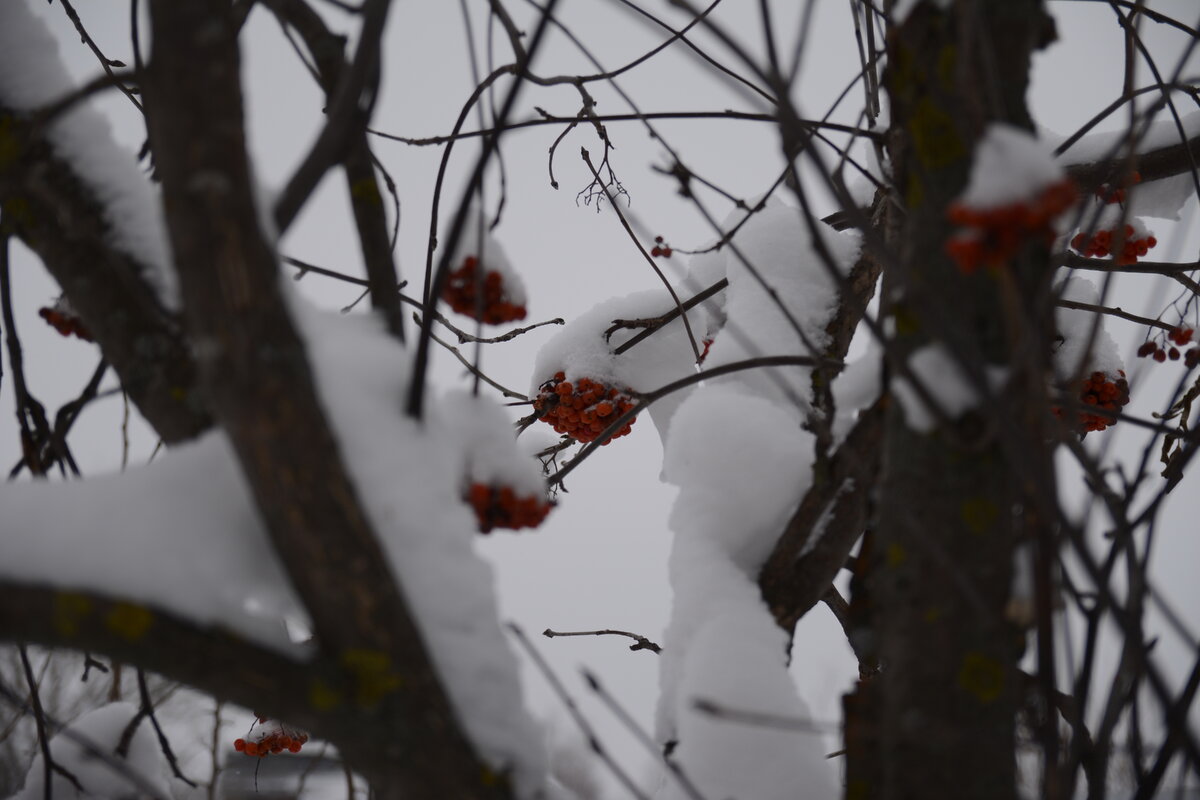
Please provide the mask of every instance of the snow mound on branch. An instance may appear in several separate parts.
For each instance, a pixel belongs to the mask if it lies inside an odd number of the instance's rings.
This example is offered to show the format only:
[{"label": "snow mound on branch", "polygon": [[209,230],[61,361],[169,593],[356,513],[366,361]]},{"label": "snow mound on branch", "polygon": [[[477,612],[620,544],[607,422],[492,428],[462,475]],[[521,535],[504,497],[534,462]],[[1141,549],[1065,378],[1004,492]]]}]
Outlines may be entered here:
[{"label": "snow mound on branch", "polygon": [[[787,638],[768,615],[737,610],[718,614],[696,637],[680,683],[677,713],[680,745],[674,754],[687,776],[702,789],[705,797],[754,800],[831,799],[836,796],[825,760],[820,736],[802,728],[812,719],[808,708],[798,697],[786,668]],[[689,796],[679,785],[670,785],[665,797],[681,800]],[[736,718],[738,714],[762,714],[773,722]]]},{"label": "snow mound on branch", "polygon": [[476,518],[460,496],[468,465],[460,433],[449,432],[468,423],[478,432],[489,421],[502,427],[485,438],[492,443],[512,434],[511,423],[501,415],[489,415],[466,423],[455,415],[462,406],[456,400],[443,408],[440,399],[426,404],[430,417],[425,425],[400,413],[399,399],[405,397],[409,378],[409,352],[385,331],[375,316],[345,316],[314,311],[304,303],[292,304],[309,349],[322,401],[327,408],[347,464],[374,527],[383,544],[455,710],[477,752],[499,769],[511,769],[519,795],[531,794],[545,778],[546,759],[538,727],[524,707],[516,657],[498,619],[492,569],[475,551]]},{"label": "snow mound on branch", "polygon": [[[1063,339],[1053,354],[1053,362],[1057,378],[1066,381],[1078,375],[1086,376],[1097,371],[1114,377],[1125,368],[1117,344],[1107,331],[1103,316],[1090,311],[1059,307],[1055,313],[1056,330]],[[1101,299],[1095,284],[1083,277],[1071,277],[1058,283],[1054,289],[1061,299],[1091,305],[1099,305]]]},{"label": "snow mound on branch", "polygon": [[0,504],[4,509],[4,558],[0,560],[0,578],[97,593],[159,608],[206,626],[222,627],[296,657],[304,651],[292,645],[281,622],[285,618],[307,621],[266,537],[228,441],[223,434],[215,432],[172,449],[148,466],[71,482],[34,481],[0,487]]},{"label": "snow mound on branch", "polygon": [[[114,754],[126,728],[138,709],[129,703],[117,702],[88,711],[50,739],[49,746],[53,761],[75,776],[84,791],[80,792],[69,779],[56,772],[52,776],[51,790],[55,799],[74,800],[78,798],[110,798],[145,797],[149,791],[162,798],[171,798],[168,766],[148,720],[143,719],[131,737],[126,759]],[[27,774],[24,787],[11,800],[39,800],[46,796],[43,755],[39,750]]]},{"label": "snow mound on branch", "polygon": [[[639,393],[646,393],[695,373],[696,353],[681,314],[620,355],[615,351],[645,330],[644,326],[621,327],[606,340],[605,334],[617,320],[655,320],[672,311],[677,306],[665,289],[653,289],[603,301],[565,326],[543,345],[536,358],[530,394],[537,396],[542,384],[561,370],[571,383],[585,377],[603,382],[620,390],[629,389]],[[649,413],[664,440],[673,414],[689,391],[672,393],[649,407]],[[709,326],[709,312],[702,305],[685,312],[698,349],[703,350],[703,337]]]},{"label": "snow mound on branch", "polygon": [[[762,600],[756,575],[810,483],[815,438],[801,427],[808,408],[810,367],[749,368],[705,381],[678,408],[665,446],[665,479],[681,487],[669,521],[675,537],[669,562],[674,601],[660,664],[660,696],[655,723],[662,741],[678,740],[677,763],[706,797],[772,798],[793,795],[803,785],[805,797],[833,797],[831,774],[818,740],[787,730],[727,719],[696,707],[697,699],[737,711],[766,711],[803,721],[808,714],[787,671],[785,639]],[[770,355],[812,355],[828,345],[827,326],[838,305],[837,276],[848,270],[859,253],[859,236],[820,233],[831,264],[818,255],[799,210],[776,204],[756,214],[735,236],[725,260],[729,283],[723,323],[704,368]],[[690,796],[680,782],[664,782],[665,798]]]},{"label": "snow mound on branch", "polygon": [[[836,275],[845,276],[861,251],[861,237],[855,230],[842,233],[821,230],[821,243],[833,262],[827,265],[813,242],[801,210],[781,204],[767,207],[750,219],[734,237],[727,257],[728,283],[725,311],[728,320],[716,337],[704,366],[708,368],[765,356],[818,356],[830,342],[825,328],[836,309],[839,295]],[[743,381],[764,395],[798,411],[807,405],[809,369],[798,367],[759,368],[722,379]]]},{"label": "snow mound on branch", "polygon": [[465,463],[463,477],[471,481],[496,486],[507,486],[523,496],[540,496],[546,493],[546,482],[538,462],[533,456],[522,451],[519,445],[509,418],[502,407],[489,398],[474,395],[464,390],[456,390],[447,393],[439,402],[439,416],[451,424],[447,433],[456,440]]},{"label": "snow mound on branch", "polygon": [[961,205],[978,210],[997,208],[1027,201],[1041,189],[1064,178],[1062,168],[1055,159],[1052,148],[1027,131],[1005,123],[993,123],[988,128],[976,147],[968,185],[958,201]]},{"label": "snow mound on branch", "polygon": [[[519,793],[529,795],[544,781],[545,757],[539,730],[524,708],[516,658],[497,618],[492,568],[475,553],[476,517],[462,500],[462,482],[468,471],[468,453],[461,433],[463,401],[430,402],[431,416],[422,424],[403,415],[400,406],[408,381],[410,355],[374,317],[318,313],[292,296],[293,313],[307,342],[319,392],[360,498],[395,572],[455,711],[475,749],[499,771],[511,768]],[[226,436],[216,431],[195,442],[174,448],[150,465],[123,473],[67,483],[33,482],[0,487],[0,507],[4,507],[4,558],[0,560],[0,579],[114,596],[171,612],[198,624],[224,628],[301,660],[309,650],[291,643],[281,622],[286,619],[307,626],[307,617],[272,549]],[[490,467],[506,475],[526,475],[527,458],[514,451],[512,471],[491,448],[513,432],[507,419],[471,402],[475,416],[466,422],[483,443]]]},{"label": "snow mound on branch", "polygon": [[[65,160],[101,206],[112,245],[137,261],[163,304],[173,310],[179,307],[177,281],[173,270],[158,189],[141,171],[133,154],[116,144],[109,121],[86,101],[80,101],[50,124],[47,135],[56,154]],[[76,88],[63,65],[56,40],[43,22],[28,7],[27,0],[5,0],[0,3],[0,105],[22,113],[42,108],[68,95]]]}]

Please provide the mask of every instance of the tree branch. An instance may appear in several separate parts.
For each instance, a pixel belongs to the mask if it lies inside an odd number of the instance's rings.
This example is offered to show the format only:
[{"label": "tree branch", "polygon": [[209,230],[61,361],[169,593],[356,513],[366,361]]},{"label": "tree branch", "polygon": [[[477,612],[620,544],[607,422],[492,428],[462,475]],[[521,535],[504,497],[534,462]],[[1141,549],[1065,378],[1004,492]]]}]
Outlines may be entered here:
[{"label": "tree branch", "polygon": [[165,310],[143,276],[144,267],[112,245],[102,203],[31,122],[0,105],[0,129],[4,129],[6,150],[12,148],[13,157],[0,159],[0,206],[4,208],[3,224],[37,254],[62,289],[118,375],[131,400],[164,441],[170,444],[195,436],[212,424],[197,388],[194,362],[174,316]]}]

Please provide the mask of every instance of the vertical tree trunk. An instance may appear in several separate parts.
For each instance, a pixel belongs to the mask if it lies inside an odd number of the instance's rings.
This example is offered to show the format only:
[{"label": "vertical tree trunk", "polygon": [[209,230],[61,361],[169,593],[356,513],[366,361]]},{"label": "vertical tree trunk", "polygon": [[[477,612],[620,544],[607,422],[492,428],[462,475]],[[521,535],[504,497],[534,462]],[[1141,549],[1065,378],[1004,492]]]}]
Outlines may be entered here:
[{"label": "vertical tree trunk", "polygon": [[[847,699],[848,798],[1015,798],[1015,719],[1019,698],[1016,664],[1021,640],[1006,619],[1014,549],[1027,524],[1020,510],[1045,484],[1027,484],[1017,472],[1013,456],[1024,452],[1038,481],[1050,480],[1047,440],[1039,433],[1045,408],[1042,366],[1050,338],[1044,335],[1046,276],[1044,243],[1032,243],[1004,270],[963,275],[945,254],[944,244],[953,231],[945,209],[965,188],[976,143],[989,123],[1000,121],[1031,128],[1024,100],[1031,53],[1049,32],[1040,0],[960,0],[945,7],[924,1],[891,33],[886,81],[893,119],[889,142],[903,214],[890,225],[889,240],[899,260],[884,276],[884,304],[895,326],[897,353],[908,354],[928,344],[942,344],[976,368],[1006,366],[1012,379],[1002,394],[1002,419],[986,407],[938,424],[931,433],[913,431],[899,402],[891,403],[886,424],[884,466],[869,583],[875,644],[885,669],[873,684]],[[1035,342],[1039,356],[1013,365],[1016,341]]]}]

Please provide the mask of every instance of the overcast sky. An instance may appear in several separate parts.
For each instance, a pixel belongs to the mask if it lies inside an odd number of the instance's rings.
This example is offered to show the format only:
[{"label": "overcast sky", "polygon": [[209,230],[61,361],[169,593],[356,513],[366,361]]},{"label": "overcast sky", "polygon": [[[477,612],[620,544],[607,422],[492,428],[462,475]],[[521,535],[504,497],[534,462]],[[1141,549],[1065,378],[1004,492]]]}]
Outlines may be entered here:
[{"label": "overcast sky", "polygon": [[[658,480],[662,452],[654,427],[646,419],[572,475],[559,507],[536,534],[495,535],[480,545],[497,566],[503,613],[529,631],[616,628],[660,638],[670,605],[665,562],[670,540],[666,520],[675,491]],[[550,188],[546,152],[562,127],[548,126],[513,132],[503,140],[507,203],[498,236],[526,280],[531,320],[576,316],[601,299],[661,285],[624,235],[614,214],[578,203],[576,194],[590,182],[579,149],[603,150],[591,128],[579,126],[560,144],[554,166],[560,189]],[[448,132],[473,85],[460,4],[446,0],[395,0],[384,49],[385,75],[374,128],[402,136],[430,136]],[[319,129],[323,99],[268,13],[254,11],[242,39],[251,149],[263,191],[268,197],[284,183]],[[1062,40],[1038,57],[1030,100],[1038,124],[1065,134],[1117,97],[1122,80],[1122,42],[1110,9],[1100,2],[1053,2]],[[657,666],[653,653],[627,651],[623,639],[544,639],[535,640],[623,761],[636,759],[638,746],[584,690],[577,667],[587,664],[647,728],[653,713]],[[737,197],[754,198],[769,188],[781,161],[772,127],[758,122],[662,121],[655,126],[690,167]],[[612,161],[646,240],[658,233],[683,249],[705,245],[714,235],[702,216],[676,193],[677,183],[652,169],[670,165],[662,147],[637,123],[612,123]],[[13,276],[29,384],[52,411],[79,391],[96,365],[95,347],[55,336],[35,315],[57,292],[34,260],[18,244]],[[642,111],[762,110],[762,104],[676,45],[619,80]],[[813,23],[795,96],[803,114],[821,115],[859,68],[846,0],[815,0]],[[378,140],[374,150],[396,179],[403,204],[397,262],[418,295],[429,226],[430,197],[441,149]],[[841,695],[856,677],[856,665],[831,615],[822,605],[800,623],[793,668],[816,719],[837,722]],[[362,265],[340,175],[331,173],[281,244],[283,253],[358,275]],[[560,17],[609,69],[636,58],[665,37],[613,0],[562,0]],[[1156,572],[1167,595],[1194,617],[1198,601],[1192,573],[1199,560],[1195,473],[1174,492],[1159,538]],[[115,396],[88,408],[71,440],[84,475],[120,468],[122,402]],[[483,366],[495,379],[519,391],[528,392],[534,355],[553,327],[484,350]],[[89,30],[108,55],[131,63],[127,1],[75,0]],[[97,62],[77,38],[58,4],[33,3],[58,34],[70,70],[82,80],[98,74]],[[758,56],[763,54],[756,1],[725,0],[713,16]],[[543,76],[595,71],[560,32],[553,32],[534,68]],[[525,89],[517,118],[531,118],[533,105],[563,116],[579,111],[579,96],[570,86]],[[101,100],[121,140],[134,151],[144,132],[130,104],[114,91]],[[354,288],[311,275],[299,283],[305,297],[334,310],[358,297]],[[478,147],[466,142],[455,147],[443,200],[443,217],[453,208]],[[1136,414],[1159,408],[1166,385],[1162,369],[1146,377],[1132,370]],[[772,3],[780,47],[790,53],[805,3],[785,0]],[[1124,282],[1118,288],[1123,306],[1155,316],[1163,304],[1146,283]],[[1167,236],[1167,225],[1156,223],[1163,260],[1196,260],[1196,236]],[[1170,69],[1183,37],[1150,24],[1145,31],[1150,49]],[[553,717],[561,708],[541,677],[529,669],[527,683],[533,705]],[[146,462],[155,439],[135,418],[131,424],[130,465]],[[469,0],[481,67],[486,72],[486,2]],[[1185,647],[1168,636],[1157,653],[1175,674],[1190,667]],[[462,372],[447,353],[435,351],[435,372],[443,386],[463,381]],[[593,83],[599,114],[630,110],[609,87]],[[1122,425],[1106,434],[1122,452],[1134,453],[1144,437]],[[1113,325],[1128,364],[1142,333],[1132,325]],[[863,96],[856,87],[833,119],[854,124]],[[1149,4],[1195,22],[1195,3],[1178,0]],[[13,463],[17,456],[15,427],[0,437],[0,463]],[[701,200],[719,220],[730,210],[729,201],[708,192]],[[530,4],[516,0],[508,4],[526,30],[533,30]],[[508,61],[507,43],[497,30],[495,64]],[[9,380],[0,387],[0,410],[13,408]],[[833,211],[833,201],[815,190],[818,210]],[[494,169],[487,199],[494,204],[499,186]],[[712,45],[712,54],[736,67],[727,51]],[[348,29],[346,18],[330,12],[330,24]],[[1065,481],[1064,494],[1078,495],[1078,486]],[[646,4],[678,22],[657,2]],[[1116,116],[1102,130],[1125,122]]]}]

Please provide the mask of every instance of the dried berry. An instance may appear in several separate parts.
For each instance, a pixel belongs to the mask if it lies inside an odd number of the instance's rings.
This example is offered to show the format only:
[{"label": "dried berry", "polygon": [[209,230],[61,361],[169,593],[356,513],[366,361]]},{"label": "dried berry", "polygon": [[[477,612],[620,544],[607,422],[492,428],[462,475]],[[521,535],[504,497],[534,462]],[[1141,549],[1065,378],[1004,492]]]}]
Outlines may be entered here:
[{"label": "dried berry", "polygon": [[1092,234],[1080,232],[1071,239],[1071,247],[1086,258],[1106,258],[1113,254],[1115,264],[1122,265],[1136,263],[1139,257],[1145,256],[1150,248],[1156,247],[1157,239],[1151,234],[1138,238],[1134,226],[1126,224],[1124,228],[1124,236],[1119,253],[1114,253],[1114,249],[1117,245],[1117,238],[1112,230],[1100,230]]},{"label": "dried berry", "polygon": [[286,750],[293,753],[299,752],[308,740],[308,735],[301,730],[265,716],[256,714],[257,720],[252,725],[246,739],[238,738],[233,742],[235,751],[249,756],[263,758],[272,753],[277,754]]},{"label": "dried berry", "polygon": [[[581,378],[574,383],[566,381],[565,373],[559,371],[552,379],[542,384],[540,392],[534,403],[535,409],[542,414],[541,419],[551,425],[557,432],[567,434],[582,442],[590,442],[598,438],[613,420],[636,406],[629,390],[620,390],[596,380]],[[601,444],[607,444],[614,439],[628,434],[635,419],[631,419]]]},{"label": "dried berry", "polygon": [[540,525],[554,505],[543,496],[519,496],[510,487],[499,487],[475,482],[470,488],[465,498],[475,511],[479,524],[480,533],[488,533],[495,528],[519,529],[527,527],[533,528]]},{"label": "dried berry", "polygon": [[37,313],[62,336],[68,337],[73,335],[82,340],[90,342],[95,340],[79,318],[62,298],[52,307],[42,307]]},{"label": "dried berry", "polygon": [[[498,271],[486,271],[480,279],[478,258],[469,255],[459,268],[451,272],[442,293],[442,299],[455,311],[489,324],[500,324],[525,319],[526,311],[524,305],[514,302],[504,284],[504,276]],[[482,304],[479,296],[482,288]]]},{"label": "dried berry", "polygon": [[1049,245],[1054,239],[1053,220],[1076,203],[1077,193],[1072,181],[1064,180],[1048,185],[1029,201],[983,209],[972,208],[959,203],[952,204],[947,210],[947,219],[965,230],[947,240],[945,250],[963,272],[971,275],[981,267],[997,268],[1001,266],[1015,254],[1026,241],[1037,240]]}]

